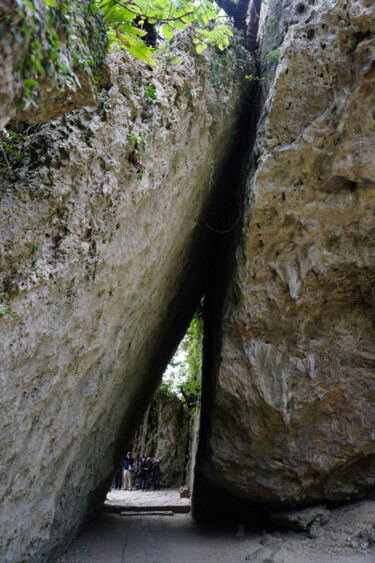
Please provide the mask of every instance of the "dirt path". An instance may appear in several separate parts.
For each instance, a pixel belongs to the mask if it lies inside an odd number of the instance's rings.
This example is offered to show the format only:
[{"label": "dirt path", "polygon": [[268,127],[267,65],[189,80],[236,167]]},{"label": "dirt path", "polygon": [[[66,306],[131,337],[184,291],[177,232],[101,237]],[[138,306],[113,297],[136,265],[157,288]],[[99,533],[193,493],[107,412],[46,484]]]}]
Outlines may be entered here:
[{"label": "dirt path", "polygon": [[[235,526],[223,526],[194,523],[189,514],[175,514],[171,516],[134,516],[114,514],[101,514],[57,563],[138,563],[146,561],[150,563],[198,563],[213,561],[221,563],[248,561],[261,563],[375,563],[375,547],[359,536],[365,530],[374,530],[375,518],[375,501],[368,501],[341,507],[332,511],[329,522],[324,526],[322,535],[312,540],[303,532],[253,532],[245,527],[245,537],[235,538]],[[160,505],[160,496],[156,493],[139,493],[143,495],[150,495],[148,501],[150,505],[154,502]],[[164,492],[170,503],[176,493]],[[124,501],[129,507],[131,491]]]}]

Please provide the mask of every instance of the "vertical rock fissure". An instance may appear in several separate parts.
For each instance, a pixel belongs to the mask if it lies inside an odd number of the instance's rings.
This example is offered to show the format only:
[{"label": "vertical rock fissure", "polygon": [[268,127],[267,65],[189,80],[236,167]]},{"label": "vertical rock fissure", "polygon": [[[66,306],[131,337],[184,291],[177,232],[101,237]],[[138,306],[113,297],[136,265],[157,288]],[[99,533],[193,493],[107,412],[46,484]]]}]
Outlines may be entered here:
[{"label": "vertical rock fissure", "polygon": [[[195,311],[204,296],[204,335],[202,376],[203,390],[201,400],[202,421],[199,428],[199,442],[205,440],[206,436],[205,420],[215,393],[215,372],[220,354],[221,317],[224,313],[222,309],[224,298],[230,286],[234,265],[234,257],[242,227],[242,213],[245,183],[249,170],[254,164],[249,158],[254,141],[258,112],[260,93],[259,82],[250,85],[242,111],[242,125],[227,161],[220,164],[220,170],[217,174],[213,194],[197,226],[191,250],[191,257],[183,275],[185,282],[181,293],[173,300],[160,332],[160,340],[157,347],[157,352],[149,362],[148,377],[149,384],[145,385],[143,400],[148,406],[151,402],[156,388],[155,379],[160,383],[163,374],[170,360],[186,332]],[[135,433],[146,411],[133,404],[125,414],[122,426],[119,430],[115,451],[113,468],[118,466],[126,446],[132,443],[133,435],[129,435],[128,428],[132,427]],[[111,483],[111,478],[100,490],[95,492],[94,498],[103,498]],[[94,512],[99,508],[101,502],[96,504]]]},{"label": "vertical rock fissure", "polygon": [[[202,388],[199,438],[194,475],[192,506],[193,517],[198,520],[225,518],[226,507],[222,493],[209,488],[204,475],[209,469],[207,459],[211,458],[214,452],[207,456],[209,450],[210,416],[216,391],[216,384],[220,360],[222,333],[226,314],[225,305],[228,294],[233,292],[232,282],[235,269],[236,255],[243,226],[243,210],[245,194],[246,180],[251,170],[256,167],[255,156],[250,157],[255,140],[257,123],[259,115],[259,102],[261,94],[260,82],[256,80],[251,83],[243,116],[243,126],[229,166],[226,170],[222,180],[226,187],[226,197],[218,224],[215,240],[215,248],[211,255],[209,270],[210,274],[205,285],[203,358],[202,373]],[[227,228],[223,227],[226,222]]]},{"label": "vertical rock fissure", "polygon": [[[183,275],[185,281],[182,292],[173,300],[160,330],[160,340],[157,347],[157,353],[150,359],[148,372],[149,384],[145,386],[143,399],[148,406],[151,402],[155,391],[169,362],[186,332],[190,322],[203,297],[205,302],[204,337],[209,344],[204,346],[204,355],[208,352],[213,338],[216,342],[216,330],[213,326],[216,319],[215,311],[225,293],[227,285],[230,281],[231,253],[235,249],[242,223],[243,189],[246,175],[245,162],[254,139],[254,135],[248,131],[255,131],[255,110],[259,94],[258,86],[252,86],[249,91],[246,103],[250,104],[251,110],[243,109],[244,123],[233,147],[227,162],[221,164],[221,170],[218,174],[213,195],[197,227],[191,249],[191,257]],[[124,431],[131,426],[136,430],[146,411],[133,404],[127,411],[118,435],[117,444],[115,448],[114,467],[118,465],[124,450]],[[208,402],[211,396],[210,383],[208,379],[207,394]],[[133,436],[127,433],[127,442],[131,443]],[[221,295],[219,300],[216,295],[216,290]],[[103,487],[107,490],[110,482]]]},{"label": "vertical rock fissure", "polygon": [[[167,366],[183,337],[196,310],[204,294],[207,305],[205,313],[207,329],[208,348],[211,348],[211,342],[217,341],[217,328],[213,327],[219,318],[216,311],[230,281],[231,255],[236,246],[242,223],[243,188],[247,171],[245,163],[254,140],[257,103],[260,92],[256,84],[250,87],[242,112],[243,123],[227,160],[219,164],[212,196],[196,228],[191,248],[190,260],[181,276],[184,280],[181,292],[172,300],[159,331],[158,341],[155,347],[156,353],[150,358],[143,383],[142,405],[134,402],[126,411],[121,425],[116,431],[116,439],[113,458],[113,474],[120,463],[125,448],[130,444],[139,425]],[[88,514],[92,517],[100,510],[113,478],[112,475],[92,493]],[[206,395],[211,398],[211,383],[208,383]],[[218,353],[213,346],[212,354]]]}]

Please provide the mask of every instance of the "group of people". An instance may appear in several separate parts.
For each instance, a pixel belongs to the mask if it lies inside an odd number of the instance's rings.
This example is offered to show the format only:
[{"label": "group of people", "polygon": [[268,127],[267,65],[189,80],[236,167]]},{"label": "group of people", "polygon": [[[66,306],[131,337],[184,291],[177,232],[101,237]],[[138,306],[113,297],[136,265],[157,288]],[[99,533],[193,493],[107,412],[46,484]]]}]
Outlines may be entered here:
[{"label": "group of people", "polygon": [[[154,491],[155,490],[160,490],[160,484],[161,470],[159,457],[156,455],[153,459],[149,456],[143,456],[138,465],[138,470],[136,475],[139,479],[139,490],[142,491],[150,490],[150,485],[152,481]],[[131,452],[127,452],[127,454],[116,474],[115,481],[115,489],[120,491],[123,487],[125,490],[132,490],[133,486],[133,481],[135,473],[134,462]]]}]

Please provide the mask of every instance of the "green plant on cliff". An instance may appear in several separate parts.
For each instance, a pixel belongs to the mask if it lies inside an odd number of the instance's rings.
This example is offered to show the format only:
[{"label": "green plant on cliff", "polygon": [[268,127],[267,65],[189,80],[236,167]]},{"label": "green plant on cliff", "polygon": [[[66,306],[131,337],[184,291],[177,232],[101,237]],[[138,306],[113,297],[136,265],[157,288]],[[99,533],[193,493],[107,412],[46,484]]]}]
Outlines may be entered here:
[{"label": "green plant on cliff", "polygon": [[144,97],[146,101],[150,104],[155,104],[157,100],[156,89],[152,86],[148,85],[144,93]]},{"label": "green plant on cliff", "polygon": [[52,0],[15,0],[13,7],[1,14],[0,25],[0,37],[7,37],[8,33],[18,42],[28,44],[28,51],[22,63],[17,62],[13,73],[22,86],[22,96],[18,101],[18,107],[22,110],[28,102],[43,111],[40,104],[41,82],[53,78],[57,89],[67,88],[73,90],[81,86],[78,76],[79,71],[83,70],[88,81],[93,84],[97,82],[99,69],[103,61],[108,45],[105,26],[101,18],[89,12],[89,1],[73,0],[56,1]]},{"label": "green plant on cliff", "polygon": [[[80,74],[84,74],[86,80],[96,88],[108,45],[127,50],[137,58],[155,66],[155,45],[159,38],[159,46],[168,44],[176,32],[188,28],[199,54],[210,45],[223,50],[228,46],[233,33],[226,24],[229,17],[239,29],[243,29],[237,17],[241,11],[241,22],[249,20],[245,27],[255,46],[261,0],[215,0],[215,3],[208,0],[15,0],[11,6],[0,13],[0,38],[7,38],[10,34],[18,42],[29,46],[23,61],[15,63],[14,74],[19,83],[22,94],[16,103],[22,111],[28,102],[43,112],[41,101],[42,84],[50,79],[57,90],[69,89],[73,91],[81,87]],[[176,64],[177,59],[170,57],[172,64]],[[222,7],[227,16],[223,16]]]},{"label": "green plant on cliff", "polygon": [[[200,380],[202,361],[202,351],[203,329],[203,305],[200,305],[198,309],[195,313],[185,336],[182,342],[182,349],[187,352],[185,363],[189,381]],[[195,389],[196,385],[191,386]]]},{"label": "green plant on cliff", "polygon": [[145,149],[146,149],[147,145],[147,139],[143,132],[140,129],[138,133],[128,133],[128,139],[132,141],[132,149],[129,155],[128,160],[133,164],[136,169],[137,173],[137,180],[141,182],[145,170],[144,165],[141,160],[141,158],[146,157],[148,158],[149,156]]},{"label": "green plant on cliff", "polygon": [[270,36],[273,40],[276,26],[277,26],[277,19],[275,15],[273,15],[270,17],[269,24]]},{"label": "green plant on cliff", "polygon": [[159,45],[155,51],[157,58],[163,62],[164,66],[164,72],[163,76],[161,80],[164,85],[167,72],[170,66],[176,66],[179,64],[180,58],[175,55],[174,54],[171,49],[169,42],[164,42],[163,44]]},{"label": "green plant on cliff", "polygon": [[275,49],[266,54],[266,60],[268,64],[271,64],[272,62],[276,62],[278,61],[279,53],[278,48]]},{"label": "green plant on cliff", "polygon": [[13,168],[21,159],[21,150],[24,142],[30,140],[29,136],[7,129],[3,129],[0,133],[0,173],[10,172]]},{"label": "green plant on cliff", "polygon": [[9,319],[11,318],[16,319],[16,315],[15,314],[11,312],[6,309],[2,309],[1,311],[0,309],[0,318],[5,318]]}]

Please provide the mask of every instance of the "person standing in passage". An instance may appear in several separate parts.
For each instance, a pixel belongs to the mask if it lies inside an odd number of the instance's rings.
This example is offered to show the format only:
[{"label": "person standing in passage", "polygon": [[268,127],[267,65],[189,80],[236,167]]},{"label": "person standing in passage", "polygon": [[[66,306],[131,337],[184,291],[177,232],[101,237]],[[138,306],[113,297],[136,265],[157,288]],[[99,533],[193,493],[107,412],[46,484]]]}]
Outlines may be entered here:
[{"label": "person standing in passage", "polygon": [[131,452],[128,452],[126,457],[123,463],[124,465],[124,490],[131,490],[132,488],[132,471],[134,471],[133,465],[134,463],[133,459],[131,456]]},{"label": "person standing in passage", "polygon": [[116,474],[115,479],[115,490],[121,490],[122,486],[122,480],[123,468],[124,462],[122,462]]},{"label": "person standing in passage", "polygon": [[154,457],[153,464],[153,489],[156,490],[160,490],[160,478],[161,474],[160,461],[159,457],[157,455]]},{"label": "person standing in passage", "polygon": [[146,468],[145,466],[146,474],[146,489],[149,490],[150,490],[150,486],[151,474],[153,466],[152,460],[150,456],[148,456],[146,460]]},{"label": "person standing in passage", "polygon": [[145,457],[142,457],[141,460],[138,473],[139,479],[139,488],[140,492],[145,490],[146,480],[146,466],[147,466]]}]

